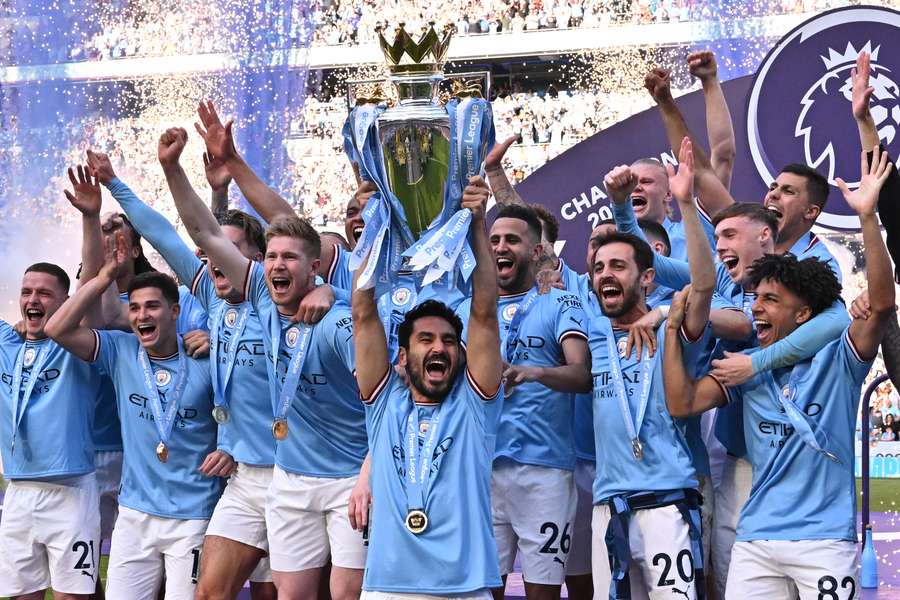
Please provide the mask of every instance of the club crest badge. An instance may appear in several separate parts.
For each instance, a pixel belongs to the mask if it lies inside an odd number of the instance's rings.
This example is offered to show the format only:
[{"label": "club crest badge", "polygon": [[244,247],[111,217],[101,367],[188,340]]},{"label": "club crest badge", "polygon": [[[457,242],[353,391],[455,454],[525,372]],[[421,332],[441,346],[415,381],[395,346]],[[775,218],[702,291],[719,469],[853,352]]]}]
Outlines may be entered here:
[{"label": "club crest badge", "polygon": [[517,304],[511,304],[504,307],[501,314],[504,321],[511,322],[514,316],[518,309],[519,305]]},{"label": "club crest badge", "polygon": [[627,338],[623,338],[617,341],[617,350],[620,357],[624,358],[625,356],[627,344]]},{"label": "club crest badge", "polygon": [[299,338],[299,329],[295,327],[291,327],[286,333],[285,338],[286,344],[288,348],[294,348],[296,345]]},{"label": "club crest badge", "polygon": [[225,314],[224,320],[225,324],[228,328],[233,328],[237,320],[238,312],[234,309],[229,309]]},{"label": "club crest badge", "polygon": [[33,347],[29,347],[25,349],[23,359],[23,363],[25,367],[29,367],[33,364],[36,357],[36,351]]},{"label": "club crest badge", "polygon": [[858,218],[845,202],[835,183],[837,177],[843,178],[852,189],[859,186],[859,136],[851,111],[852,89],[851,71],[861,50],[870,53],[871,64],[870,87],[874,88],[870,106],[880,140],[892,157],[900,153],[900,11],[877,7],[852,7],[826,12],[805,22],[783,37],[764,59],[755,77],[750,95],[747,117],[747,130],[750,149],[757,172],[767,184],[775,180],[785,165],[800,162],[821,172],[831,184],[827,203],[817,221],[828,228],[852,230],[859,228]]},{"label": "club crest badge", "polygon": [[410,289],[405,287],[399,287],[392,292],[391,298],[394,305],[398,306],[402,306],[406,304],[409,300],[411,296]]},{"label": "club crest badge", "polygon": [[163,369],[161,369],[155,372],[155,379],[158,386],[165,386],[169,384],[172,377],[170,371]]}]

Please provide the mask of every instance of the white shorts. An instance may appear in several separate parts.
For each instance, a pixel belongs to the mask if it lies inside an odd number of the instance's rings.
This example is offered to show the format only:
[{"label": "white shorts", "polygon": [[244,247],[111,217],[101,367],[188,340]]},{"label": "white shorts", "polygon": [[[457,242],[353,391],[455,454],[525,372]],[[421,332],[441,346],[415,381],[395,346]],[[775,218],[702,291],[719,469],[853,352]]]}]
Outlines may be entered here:
[{"label": "white shorts", "polygon": [[[632,600],[671,600],[684,597],[690,600],[696,600],[697,594],[695,584],[694,561],[688,525],[675,505],[639,510],[631,513],[628,532],[632,560],[629,575]],[[611,580],[610,565],[605,542],[605,536],[610,517],[609,505],[599,504],[593,508],[593,543],[592,554],[593,578],[595,599],[606,599],[609,595]]]},{"label": "white shorts", "polygon": [[741,511],[749,496],[752,483],[752,467],[748,460],[727,456],[723,464],[721,485],[715,490],[713,529],[711,543],[711,560],[717,596],[724,599],[732,550],[736,535],[736,529]]},{"label": "white shorts", "polygon": [[164,573],[166,600],[192,600],[199,575],[200,556],[208,520],[173,519],[155,516],[121,506],[113,533],[107,579],[106,598],[127,598],[131,600],[156,600]]},{"label": "white shorts", "polygon": [[817,600],[821,598],[840,600],[855,600],[861,597],[857,577],[858,564],[856,544],[845,540],[817,540],[785,541],[765,540],[767,541],[738,542],[734,544],[725,600],[793,600],[799,591],[799,600]]},{"label": "white shorts", "polygon": [[206,531],[206,535],[217,536],[258,548],[267,554],[259,562],[250,577],[251,582],[272,582],[271,573],[269,568],[267,531],[266,526],[266,498],[268,489],[272,479],[273,467],[256,467],[239,463],[235,472],[230,478],[216,506]]},{"label": "white shorts", "polygon": [[348,511],[349,496],[359,477],[337,478],[318,478],[289,473],[276,465],[267,496],[266,515],[271,568],[275,572],[294,572],[323,567],[327,564],[329,555],[333,566],[352,569],[364,569],[367,549],[363,542],[362,533],[352,529],[349,522]]},{"label": "white shorts", "polygon": [[100,522],[96,479],[92,473],[53,482],[29,481],[10,481],[5,493],[0,532],[0,597],[23,595],[48,588],[66,594],[94,594],[99,573],[98,566],[100,558]]},{"label": "white shorts", "polygon": [[563,470],[504,461],[494,466],[492,474],[492,500],[493,528],[498,548],[500,573],[506,575],[512,572],[517,549],[520,555],[523,579],[528,583],[558,585],[564,583],[567,558],[572,545],[573,525],[576,510],[577,494],[573,472]]},{"label": "white shorts", "polygon": [[486,589],[468,593],[446,596],[440,596],[410,593],[367,591],[363,590],[359,600],[492,600],[491,591]]},{"label": "white shorts", "polygon": [[97,451],[95,455],[96,477],[99,496],[100,524],[101,540],[110,539],[118,512],[118,497],[121,481],[123,451]]},{"label": "white shorts", "polygon": [[593,486],[596,470],[596,462],[577,459],[574,474],[577,493],[577,505],[572,534],[572,544],[566,566],[566,576],[588,575],[591,573],[591,524],[593,508]]}]

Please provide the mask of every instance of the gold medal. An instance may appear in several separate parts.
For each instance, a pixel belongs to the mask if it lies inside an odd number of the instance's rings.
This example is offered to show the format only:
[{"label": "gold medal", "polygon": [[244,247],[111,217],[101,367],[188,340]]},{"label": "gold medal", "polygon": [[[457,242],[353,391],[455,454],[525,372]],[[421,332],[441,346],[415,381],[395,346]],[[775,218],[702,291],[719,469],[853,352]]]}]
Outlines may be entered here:
[{"label": "gold medal", "polygon": [[280,441],[286,439],[288,435],[288,425],[286,419],[277,419],[277,418],[273,421],[272,428],[272,434],[275,439]]},{"label": "gold medal", "polygon": [[156,449],[156,453],[158,460],[162,463],[167,462],[169,452],[167,446],[164,442],[160,441]]},{"label": "gold medal", "polygon": [[212,411],[212,415],[217,424],[221,424],[220,425],[228,423],[230,416],[228,410],[223,406],[215,406]]},{"label": "gold medal", "polygon": [[415,509],[408,512],[406,519],[406,528],[413,534],[418,535],[424,532],[428,525],[428,519],[427,515],[423,510]]}]

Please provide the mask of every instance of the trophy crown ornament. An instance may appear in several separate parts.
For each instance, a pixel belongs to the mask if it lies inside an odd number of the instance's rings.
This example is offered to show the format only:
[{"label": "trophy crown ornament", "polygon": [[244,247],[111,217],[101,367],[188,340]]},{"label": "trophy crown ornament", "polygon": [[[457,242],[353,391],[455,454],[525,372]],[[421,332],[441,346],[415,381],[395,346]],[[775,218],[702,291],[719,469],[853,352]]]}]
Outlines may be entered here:
[{"label": "trophy crown ornament", "polygon": [[421,36],[417,43],[405,28],[405,23],[400,23],[395,30],[395,35],[392,43],[388,42],[383,33],[384,27],[378,29],[379,43],[391,74],[417,73],[422,74],[437,74],[442,71],[452,36],[455,30],[454,26],[450,25],[444,27],[442,33],[438,34],[434,27],[434,23],[430,24],[428,28]]}]

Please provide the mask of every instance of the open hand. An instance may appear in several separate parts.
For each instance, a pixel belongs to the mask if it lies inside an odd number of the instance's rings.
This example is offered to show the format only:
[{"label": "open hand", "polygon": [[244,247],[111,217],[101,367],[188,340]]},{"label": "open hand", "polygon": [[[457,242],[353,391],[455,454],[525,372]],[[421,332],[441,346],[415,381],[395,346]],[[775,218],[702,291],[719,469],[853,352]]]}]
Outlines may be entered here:
[{"label": "open hand", "polygon": [[870,55],[865,52],[861,52],[857,58],[856,67],[851,70],[851,80],[852,86],[851,103],[852,111],[854,118],[860,121],[867,120],[870,116],[870,103],[871,97],[874,91],[874,87],[869,86],[871,70],[870,63]]},{"label": "open hand", "polygon": [[107,154],[93,151],[89,149],[87,152],[88,165],[92,175],[98,179],[104,185],[109,185],[112,180],[116,178],[116,175]]},{"label": "open hand", "polygon": [[77,165],[77,172],[70,167],[67,171],[69,179],[73,187],[74,193],[64,189],[64,194],[70,203],[85,216],[98,216],[100,212],[102,201],[101,191],[99,181],[96,177],[92,178],[89,166]]},{"label": "open hand", "polygon": [[691,140],[687,136],[683,138],[679,152],[678,159],[679,163],[677,173],[672,165],[666,165],[667,172],[670,190],[680,204],[686,207],[690,207],[693,203],[694,161]]},{"label": "open hand", "polygon": [[864,149],[861,154],[861,177],[859,187],[855,190],[851,191],[843,179],[837,177],[835,181],[842,193],[848,205],[860,216],[871,216],[875,214],[880,190],[888,177],[893,166],[888,160],[887,153],[882,153],[877,145],[873,150],[871,165],[867,158],[867,153]]},{"label": "open hand", "polygon": [[210,186],[213,191],[226,190],[232,181],[232,177],[222,159],[218,157],[211,157],[207,152],[203,152],[203,159],[206,178]]},{"label": "open hand", "polygon": [[726,351],[722,359],[713,360],[711,364],[712,368],[710,374],[721,383],[726,386],[735,386],[743,384],[754,376],[751,356],[741,353],[735,353]]},{"label": "open hand", "polygon": [[208,155],[226,161],[237,156],[232,130],[233,121],[229,121],[223,125],[211,100],[199,103],[198,112],[200,123],[195,123],[195,127],[206,144]]}]

